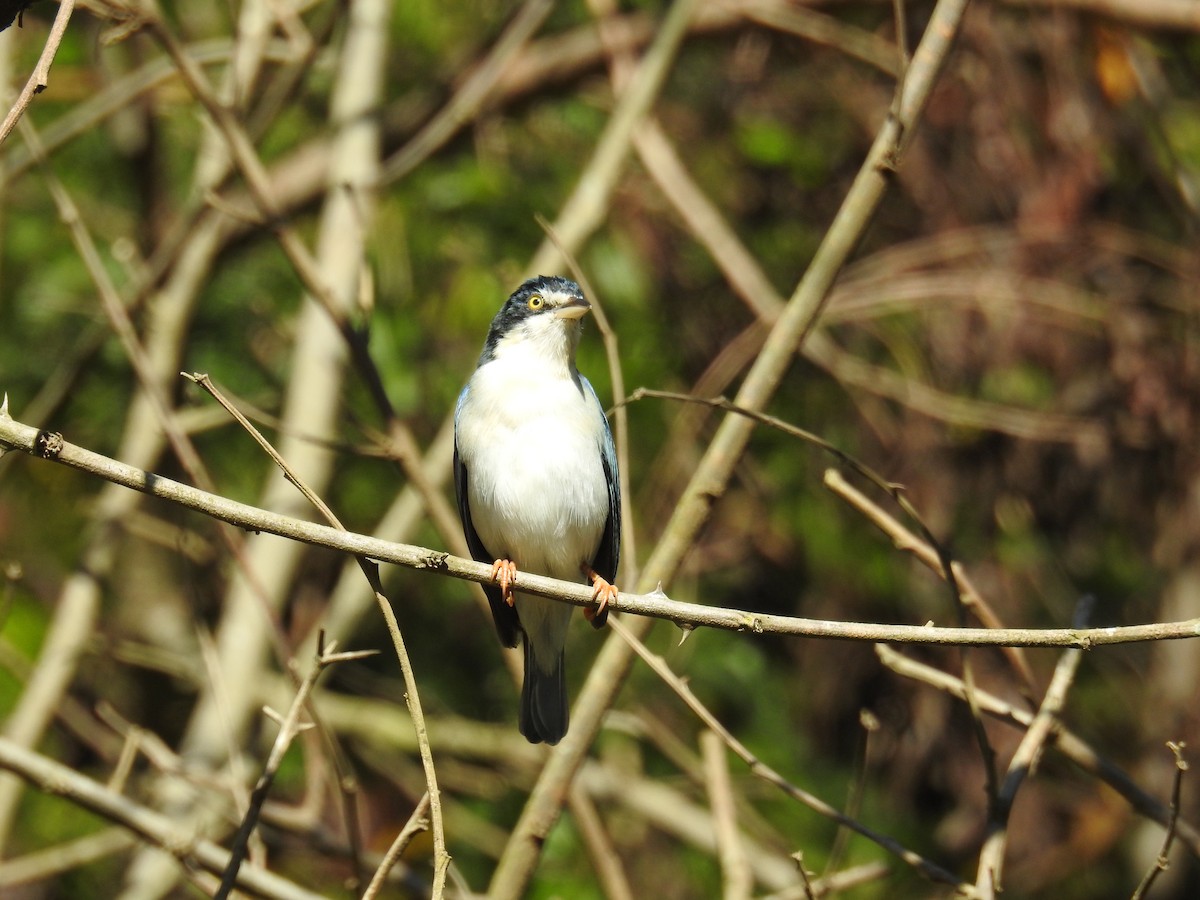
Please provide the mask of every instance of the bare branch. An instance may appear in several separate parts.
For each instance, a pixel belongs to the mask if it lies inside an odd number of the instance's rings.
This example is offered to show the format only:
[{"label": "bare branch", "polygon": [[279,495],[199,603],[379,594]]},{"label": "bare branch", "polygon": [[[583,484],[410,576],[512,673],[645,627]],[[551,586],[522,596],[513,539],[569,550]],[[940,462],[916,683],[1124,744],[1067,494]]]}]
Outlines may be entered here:
[{"label": "bare branch", "polygon": [[[405,701],[411,714],[426,778],[433,828],[435,874],[432,895],[436,899],[442,895],[450,859],[446,846],[439,789],[414,672],[396,619],[378,577],[378,565],[360,554],[357,560],[375,596],[393,642],[405,685]],[[236,408],[223,397],[207,376],[198,374],[187,377],[201,386],[223,406],[269,455],[286,477],[321,513],[341,534],[347,531],[328,506],[304,482],[280,454]],[[335,658],[327,658],[318,639],[317,665],[311,677],[313,684],[326,664],[355,655],[342,654]],[[260,808],[273,776],[268,762],[265,785],[262,780],[255,790]],[[253,804],[238,835],[248,837],[253,828],[255,813]],[[292,709],[298,711],[301,698],[313,687],[307,681],[308,687],[302,685]],[[280,741],[284,738],[287,731],[286,723],[280,733]],[[229,889],[228,871],[222,885]]]},{"label": "bare branch", "polygon": [[[677,601],[656,590],[644,594],[622,593],[610,605],[614,611],[667,620],[682,626],[876,642],[937,644],[955,646],[1075,647],[1085,649],[1115,644],[1200,638],[1200,619],[1100,628],[1010,628],[998,629],[857,623],[784,616]],[[295,519],[216,496],[143,470],[133,468],[65,441],[61,435],[0,418],[0,449],[14,449],[90,473],[132,489],[181,505],[248,530],[259,531],[376,560],[480,583],[492,582],[492,566],[431,549],[386,541]],[[514,584],[517,589],[585,608],[595,604],[589,587],[520,571]]]},{"label": "bare branch", "polygon": [[1186,747],[1184,743],[1168,742],[1167,746],[1173,752],[1175,768],[1170,806],[1170,812],[1162,847],[1154,863],[1148,870],[1131,897],[1131,900],[1143,900],[1160,873],[1166,870],[1169,865],[1170,852],[1176,836],[1179,823],[1182,784],[1183,778],[1189,767],[1183,753]]},{"label": "bare branch", "polygon": [[32,101],[34,95],[45,89],[49,83],[49,70],[64,35],[75,5],[75,0],[60,0],[58,11],[37,65],[0,126],[0,145],[6,140]]},{"label": "bare branch", "polygon": [[286,715],[279,724],[279,731],[267,760],[251,795],[249,805],[231,847],[229,861],[222,875],[221,883],[215,895],[215,900],[225,900],[237,883],[239,870],[243,863],[250,838],[254,831],[271,786],[287,751],[301,727],[300,716],[317,681],[326,668],[337,663],[362,658],[364,653],[334,653],[334,644],[321,648],[309,673],[302,682]]},{"label": "bare branch", "polygon": [[705,783],[708,791],[717,838],[718,856],[723,877],[723,897],[727,900],[748,900],[753,890],[752,874],[745,856],[737,823],[736,808],[726,756],[726,747],[722,735],[708,729],[699,735],[705,767]]},{"label": "bare branch", "polygon": [[[121,826],[152,845],[172,855],[182,863],[197,866],[209,873],[220,874],[229,863],[230,854],[211,841],[196,837],[192,830],[113,792],[69,768],[0,737],[0,767],[15,774],[47,793],[63,797],[97,815]],[[238,874],[237,887],[274,900],[320,900],[321,896],[254,865],[244,865]]]},{"label": "bare branch", "polygon": [[430,798],[427,792],[422,797],[405,825],[393,841],[363,894],[361,900],[371,900],[378,896],[386,882],[388,874],[416,836],[430,827],[427,817],[430,806]]},{"label": "bare branch", "polygon": [[[1124,798],[1138,813],[1165,826],[1169,824],[1172,814],[1170,810],[1136,784],[1128,774],[1070,730],[1060,727],[1052,733],[1050,738],[1055,749],[1080,768],[1105,782]],[[881,663],[898,674],[919,681],[964,700],[964,688],[961,680],[952,675],[902,655],[888,646],[881,644],[875,648]],[[981,709],[990,716],[1013,727],[1028,730],[1035,717],[1028,710],[1015,706],[983,690],[977,690]],[[1176,820],[1176,832],[1194,855],[1200,857],[1200,831],[1185,821]]]},{"label": "bare branch", "polygon": [[733,752],[747,764],[753,774],[780,789],[788,796],[821,815],[867,838],[898,857],[932,880],[954,886],[963,896],[975,896],[972,888],[947,870],[917,853],[906,848],[896,840],[880,833],[843,813],[811,793],[791,783],[762,761],[726,729],[699,700],[684,681],[671,671],[662,658],[650,652],[638,638],[618,620],[609,620],[620,639],[627,642],[635,653],[655,671],[703,722],[710,729],[718,735]]},{"label": "bare branch", "polygon": [[[1005,847],[1007,842],[1009,816],[1018,790],[1026,777],[1034,773],[1051,732],[1059,726],[1059,717],[1082,656],[1081,650],[1071,649],[1063,654],[1037,713],[1013,756],[991,812],[987,835],[979,859],[976,888],[982,898],[992,900],[1002,889],[1002,873]],[[1090,616],[1094,604],[1090,596],[1080,600],[1076,614],[1076,622],[1082,627]],[[978,713],[977,693],[971,692],[971,698]]]}]

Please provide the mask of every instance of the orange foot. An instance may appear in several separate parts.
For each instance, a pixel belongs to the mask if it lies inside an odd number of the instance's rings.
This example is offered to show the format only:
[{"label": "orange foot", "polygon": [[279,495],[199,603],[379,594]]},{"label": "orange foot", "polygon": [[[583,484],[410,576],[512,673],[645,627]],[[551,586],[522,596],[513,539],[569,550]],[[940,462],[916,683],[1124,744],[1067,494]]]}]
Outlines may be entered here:
[{"label": "orange foot", "polygon": [[517,569],[515,563],[508,559],[496,559],[493,565],[491,578],[499,584],[504,600],[511,608],[514,604],[512,585],[517,575]]},{"label": "orange foot", "polygon": [[606,580],[593,569],[586,564],[581,567],[584,574],[593,582],[593,599],[597,604],[595,608],[584,608],[584,615],[594,628],[599,629],[605,625],[608,617],[608,604],[617,598],[619,592],[617,587]]}]

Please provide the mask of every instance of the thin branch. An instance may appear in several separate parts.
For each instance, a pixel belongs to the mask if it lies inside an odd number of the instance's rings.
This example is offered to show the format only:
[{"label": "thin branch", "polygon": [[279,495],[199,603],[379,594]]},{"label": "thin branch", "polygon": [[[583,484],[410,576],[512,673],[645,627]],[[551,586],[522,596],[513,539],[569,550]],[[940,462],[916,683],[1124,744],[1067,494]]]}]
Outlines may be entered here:
[{"label": "thin branch", "polygon": [[[857,510],[890,539],[897,550],[911,554],[940,577],[945,577],[934,548],[920,539],[846,481],[838,470],[830,469],[825,472],[823,481],[826,487]],[[1004,625],[989,603],[978,591],[962,565],[955,560],[951,567],[955,574],[964,604],[986,628],[1003,629]],[[1005,647],[1003,652],[1026,690],[1032,694],[1037,684],[1024,652],[1019,648]]]},{"label": "thin branch", "polygon": [[[600,223],[607,212],[610,198],[628,154],[634,131],[652,106],[677,55],[695,10],[702,5],[696,0],[674,0],[658,29],[654,42],[644,56],[599,139],[587,167],[582,171],[574,189],[555,220],[553,228],[566,248],[574,253]],[[555,269],[560,256],[556,245],[547,238],[535,253],[530,266],[535,273]]]},{"label": "thin branch", "polygon": [[1148,28],[1160,28],[1196,32],[1200,32],[1200,6],[1192,0],[1006,0],[1006,4],[1018,7],[1048,8],[1055,10],[1072,10],[1113,19],[1126,24]]},{"label": "thin branch", "polygon": [[428,814],[430,806],[430,795],[425,793],[404,826],[393,841],[363,894],[361,900],[374,900],[382,889],[391,870],[412,841],[417,835],[429,828]]},{"label": "thin branch", "polygon": [[[983,900],[992,900],[1002,889],[1002,874],[1009,818],[1016,795],[1025,778],[1035,772],[1048,739],[1059,724],[1059,717],[1082,656],[1081,650],[1072,649],[1062,653],[1041,705],[1012,758],[991,810],[987,836],[980,854],[977,873],[976,888]],[[1094,603],[1091,597],[1083,597],[1078,604],[1075,619],[1081,627],[1090,616]],[[979,715],[978,694],[972,690],[969,695],[975,705],[974,712]]]},{"label": "thin branch", "polygon": [[588,793],[576,782],[572,787],[568,803],[573,823],[578,831],[606,900],[634,900],[636,895],[630,884],[619,854],[600,814]]},{"label": "thin branch", "polygon": [[1175,769],[1170,807],[1170,813],[1162,846],[1156,859],[1148,870],[1132,895],[1130,900],[1143,900],[1159,874],[1168,868],[1170,852],[1178,830],[1181,801],[1181,791],[1184,774],[1190,769],[1183,752],[1187,745],[1182,742],[1168,742],[1167,746],[1173,752]]},{"label": "thin branch", "polygon": [[237,884],[239,869],[243,863],[250,840],[275,777],[286,753],[301,727],[300,716],[317,681],[326,668],[337,663],[360,659],[374,654],[375,651],[334,653],[335,643],[328,646],[319,646],[317,657],[309,673],[301,683],[290,708],[280,724],[279,731],[268,758],[251,794],[248,809],[244,815],[231,847],[229,861],[223,873],[220,885],[213,900],[225,900]]},{"label": "thin branch", "polygon": [[[997,629],[858,623],[784,616],[672,600],[658,589],[645,593],[622,593],[610,603],[611,610],[670,621],[685,627],[711,627],[724,630],[889,643],[913,643],[964,646],[1076,647],[1084,650],[1113,644],[1200,638],[1200,618],[1171,622],[1096,628],[1013,628]],[[128,466],[65,441],[60,433],[42,431],[0,416],[0,452],[8,448],[92,474],[129,488],[172,502],[248,530],[260,531],[370,559],[485,584],[493,583],[492,566],[419,546],[391,542],[284,516],[214,495],[149,472]],[[590,587],[519,571],[514,587],[518,590],[584,607],[594,606]]]},{"label": "thin branch", "polygon": [[1081,416],[1020,408],[1011,405],[961,396],[906,377],[890,368],[873,364],[840,349],[826,333],[813,334],[805,349],[805,356],[826,370],[840,382],[893,401],[932,419],[962,427],[996,432],[1028,440],[1070,444],[1087,444],[1104,438],[1104,430],[1099,423]]},{"label": "thin branch", "polygon": [[273,446],[249,420],[215,385],[207,374],[197,373],[181,373],[183,377],[205,390],[260,446],[280,469],[285,477],[321,514],[332,525],[340,530],[346,530],[339,519],[321,498],[297,475]]},{"label": "thin branch", "polygon": [[22,90],[0,126],[0,145],[7,139],[32,101],[34,95],[44,90],[49,82],[49,70],[63,38],[75,5],[75,0],[60,0],[59,8],[38,62]]},{"label": "thin branch", "polygon": [[[858,818],[867,782],[870,765],[871,737],[880,727],[879,719],[868,709],[860,709],[859,720],[861,730],[860,745],[854,762],[853,777],[845,809],[846,815],[851,818]],[[833,874],[841,864],[850,839],[850,831],[839,827],[829,851],[825,867],[825,875]]]},{"label": "thin branch", "polygon": [[700,740],[705,772],[705,781],[716,832],[718,855],[723,881],[723,900],[748,900],[753,890],[753,878],[742,844],[738,826],[736,808],[726,756],[726,745],[721,735],[710,729],[701,733]]},{"label": "thin branch", "polygon": [[85,836],[18,857],[6,858],[0,870],[0,892],[14,891],[23,886],[50,879],[76,868],[81,867],[129,850],[138,844],[137,837],[124,828],[110,827]]},{"label": "thin branch", "polygon": [[[889,867],[881,861],[874,861],[827,875],[815,880],[810,880],[804,874],[802,884],[790,889],[773,893],[763,896],[760,900],[809,900],[834,895],[881,879],[889,874]],[[804,871],[801,865],[800,872]]]},{"label": "thin branch", "polygon": [[399,150],[383,163],[378,180],[380,186],[404,177],[451,139],[463,126],[474,119],[516,55],[520,53],[553,9],[553,0],[527,0],[501,35],[492,50],[432,120]]},{"label": "thin branch", "polygon": [[821,815],[867,838],[913,867],[932,880],[953,886],[964,896],[975,896],[972,887],[944,868],[902,845],[895,839],[877,832],[805,790],[791,783],[762,761],[734,736],[698,699],[684,680],[675,674],[660,656],[653,653],[619,620],[610,619],[610,625],[618,636],[674,691],[706,726],[722,738],[726,745],[747,764],[753,774],[780,789],[788,796]]},{"label": "thin branch", "polygon": [[[116,823],[150,844],[170,854],[187,866],[197,866],[207,872],[218,876],[229,864],[230,854],[212,841],[196,837],[193,830],[111,791],[68,767],[21,747],[6,739],[0,737],[0,768],[11,772],[43,791],[61,797],[109,821]],[[252,865],[244,865],[238,874],[237,885],[240,889],[274,900],[319,900],[323,897],[273,873]]]},{"label": "thin branch", "polygon": [[[414,671],[390,603],[384,593],[378,574],[378,566],[364,555],[358,554],[356,559],[373,591],[391,637],[405,685],[405,698],[416,734],[430,799],[434,848],[434,878],[432,897],[442,897],[450,858],[446,849],[444,826],[438,785]],[[309,489],[264,436],[219,392],[206,375],[195,373],[186,377],[202,387],[222,405],[254,439],[282,470],[285,476],[333,525],[339,533],[348,534],[345,528],[325,503]]]},{"label": "thin branch", "polygon": [[[1124,798],[1137,813],[1167,827],[1172,817],[1172,812],[1155,797],[1144,790],[1123,770],[1099,753],[1080,737],[1063,726],[1051,734],[1052,746],[1067,759],[1084,771],[1103,781]],[[911,678],[963,700],[964,692],[961,679],[903,655],[881,643],[874,648],[882,664],[903,677]],[[1033,723],[1033,713],[979,689],[978,694],[983,712],[1012,727],[1027,730]],[[1194,856],[1200,857],[1200,831],[1184,820],[1178,819],[1175,826],[1179,840],[1183,841]]]},{"label": "thin branch", "polygon": [[907,51],[902,55],[895,44],[873,32],[847,24],[832,16],[804,6],[774,2],[770,0],[754,0],[741,3],[745,15],[751,20],[818,45],[828,46],[850,57],[862,60],[885,74],[896,76],[900,71],[902,62],[907,64]]}]

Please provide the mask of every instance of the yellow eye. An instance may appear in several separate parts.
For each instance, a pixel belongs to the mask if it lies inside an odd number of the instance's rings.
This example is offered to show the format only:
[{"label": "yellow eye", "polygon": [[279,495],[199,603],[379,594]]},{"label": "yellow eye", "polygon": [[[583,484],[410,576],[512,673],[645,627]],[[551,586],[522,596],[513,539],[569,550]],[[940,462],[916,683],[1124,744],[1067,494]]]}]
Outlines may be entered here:
[{"label": "yellow eye", "polygon": [[545,305],[545,301],[542,295],[534,293],[530,296],[527,302],[530,310],[539,310]]}]

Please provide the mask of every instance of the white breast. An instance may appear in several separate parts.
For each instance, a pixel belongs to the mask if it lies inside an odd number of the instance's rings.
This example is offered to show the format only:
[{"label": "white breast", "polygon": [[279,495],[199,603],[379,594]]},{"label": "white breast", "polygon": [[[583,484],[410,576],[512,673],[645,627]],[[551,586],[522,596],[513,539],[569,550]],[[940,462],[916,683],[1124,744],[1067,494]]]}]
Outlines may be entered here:
[{"label": "white breast", "polygon": [[482,541],[493,555],[512,559],[520,569],[564,579],[580,579],[580,564],[591,561],[599,545],[609,511],[608,489],[601,459],[602,412],[592,395],[565,374],[561,366],[545,366],[527,358],[506,358],[491,361],[473,376],[461,415],[459,447],[468,475],[468,496],[472,521]]}]

